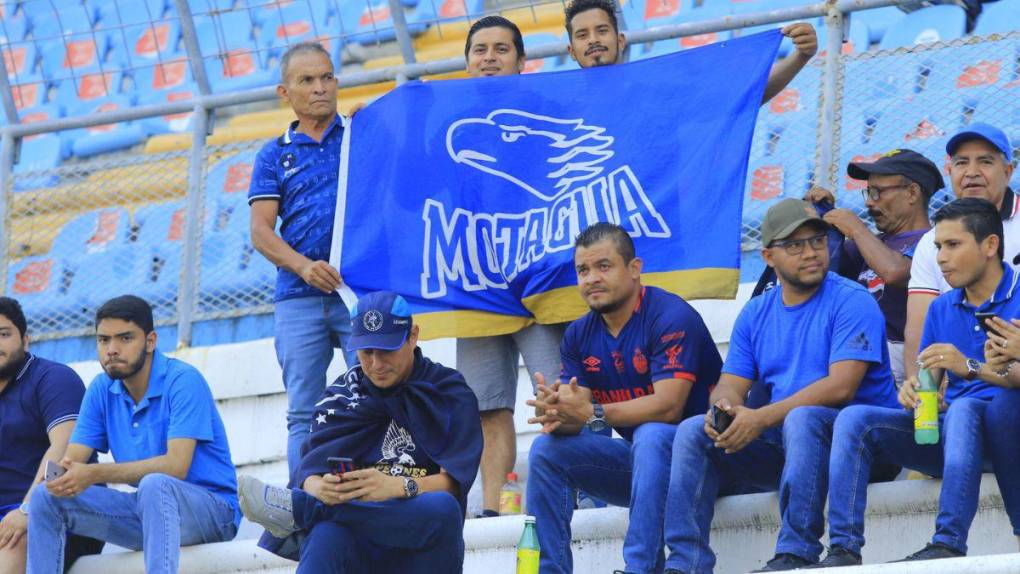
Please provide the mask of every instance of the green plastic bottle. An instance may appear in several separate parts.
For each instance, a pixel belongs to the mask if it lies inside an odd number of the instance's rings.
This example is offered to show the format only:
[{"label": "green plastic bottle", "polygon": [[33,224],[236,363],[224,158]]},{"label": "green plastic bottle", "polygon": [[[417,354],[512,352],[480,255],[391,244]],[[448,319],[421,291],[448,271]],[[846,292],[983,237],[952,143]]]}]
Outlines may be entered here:
[{"label": "green plastic bottle", "polygon": [[517,563],[516,574],[539,574],[540,547],[537,537],[535,524],[536,520],[534,516],[525,516],[525,522],[524,529],[517,548]]},{"label": "green plastic bottle", "polygon": [[920,369],[918,377],[921,386],[918,390],[919,402],[915,409],[914,427],[915,431],[915,443],[920,444],[937,444],[939,440],[938,409],[938,387],[930,371],[926,369]]}]

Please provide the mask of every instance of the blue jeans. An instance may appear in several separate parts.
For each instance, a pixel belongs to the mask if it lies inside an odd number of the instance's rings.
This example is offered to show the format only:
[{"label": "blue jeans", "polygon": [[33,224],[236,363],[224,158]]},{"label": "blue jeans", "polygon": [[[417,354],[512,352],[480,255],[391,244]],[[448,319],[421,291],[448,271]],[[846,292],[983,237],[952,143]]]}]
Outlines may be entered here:
[{"label": "blue jeans", "polygon": [[369,572],[384,574],[458,574],[462,571],[464,556],[463,525],[463,511],[454,497],[444,492],[423,493],[415,498],[362,503],[354,502],[329,507],[300,489],[293,489],[294,522],[308,532],[301,546],[297,574],[347,574]]},{"label": "blue jeans", "polygon": [[1001,495],[1015,535],[1020,536],[1020,443],[1016,440],[1020,435],[1020,389],[1002,389],[999,393],[989,404],[986,410],[984,421],[986,452],[992,463]]},{"label": "blue jeans", "polygon": [[629,525],[624,541],[623,553],[627,571],[637,574],[662,571],[663,526],[665,510],[662,503],[666,496],[670,465],[670,452],[676,425],[651,422],[642,424],[635,429],[632,442],[583,431],[577,435],[542,435],[535,439],[529,453],[529,479],[527,483],[527,506],[529,513],[536,517],[536,528],[541,550],[541,570],[543,574],[572,572],[571,535],[570,526],[577,489],[612,505],[630,507]]},{"label": "blue jeans", "polygon": [[74,498],[55,497],[46,490],[45,483],[36,487],[30,502],[27,574],[61,574],[63,570],[64,548],[68,533],[91,537],[144,553],[145,571],[149,574],[177,573],[180,546],[232,540],[237,530],[234,510],[218,496],[200,487],[163,474],[151,474],[142,478],[135,493],[127,493],[100,486],[91,486]]},{"label": "blue jeans", "polygon": [[[275,345],[278,361],[282,369],[283,379],[288,398],[288,435],[287,456],[290,475],[298,467],[301,457],[300,450],[309,433],[316,403],[321,397],[327,384],[326,373],[334,354],[334,347],[345,348],[351,332],[349,312],[340,297],[305,297],[280,301],[275,304]],[[349,368],[357,362],[356,354],[344,350],[345,359]]]},{"label": "blue jeans", "polygon": [[666,502],[666,543],[670,553],[665,566],[693,574],[711,573],[717,559],[708,543],[716,498],[722,494],[744,494],[778,489],[782,522],[775,553],[790,553],[812,561],[817,560],[823,548],[819,541],[824,531],[824,506],[828,477],[828,464],[833,424],[839,411],[830,407],[797,407],[788,414],[781,429],[770,429],[737,453],[728,454],[716,447],[704,431],[704,417],[700,415],[685,420],[678,426],[673,447],[669,492]]},{"label": "blue jeans", "polygon": [[967,535],[978,506],[983,446],[983,416],[989,401],[972,398],[960,398],[952,403],[946,414],[940,416],[940,443],[931,445],[919,445],[914,442],[914,413],[901,409],[866,406],[851,406],[844,409],[835,424],[830,470],[829,519],[831,544],[859,553],[865,542],[863,535],[867,492],[867,478],[872,465],[881,462],[900,465],[932,476],[943,477],[933,542],[942,543],[965,554]]}]

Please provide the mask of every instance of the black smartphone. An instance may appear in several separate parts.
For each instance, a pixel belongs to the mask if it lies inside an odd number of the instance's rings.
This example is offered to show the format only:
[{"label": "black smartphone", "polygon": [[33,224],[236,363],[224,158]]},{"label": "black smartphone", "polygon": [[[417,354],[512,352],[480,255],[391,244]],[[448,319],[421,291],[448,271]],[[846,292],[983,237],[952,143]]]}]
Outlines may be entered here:
[{"label": "black smartphone", "polygon": [[328,457],[327,462],[330,468],[332,474],[342,477],[344,473],[354,471],[355,467],[352,459],[344,457]]},{"label": "black smartphone", "polygon": [[721,409],[714,404],[711,408],[711,419],[713,428],[719,433],[723,433],[733,421],[733,415],[724,410]]},{"label": "black smartphone", "polygon": [[988,333],[990,328],[986,323],[986,321],[997,316],[993,313],[988,313],[977,312],[975,315],[979,325],[986,335],[986,337]]}]

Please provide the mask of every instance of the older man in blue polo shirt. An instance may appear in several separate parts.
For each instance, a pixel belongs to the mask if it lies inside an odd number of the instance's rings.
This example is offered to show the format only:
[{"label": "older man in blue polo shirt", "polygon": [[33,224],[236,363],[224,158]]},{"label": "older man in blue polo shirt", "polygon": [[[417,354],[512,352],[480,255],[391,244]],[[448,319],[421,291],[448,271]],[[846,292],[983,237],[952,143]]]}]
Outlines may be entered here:
[{"label": "older man in blue polo shirt", "polygon": [[[24,572],[27,548],[28,508],[33,486],[42,481],[47,461],[58,462],[62,459],[77,418],[85,387],[78,375],[67,366],[37,357],[28,352],[27,322],[18,301],[7,297],[0,297],[0,574],[20,574]],[[65,547],[66,562],[71,563],[80,555],[98,553],[103,543],[90,539],[73,536]]]},{"label": "older man in blue polo shirt", "polygon": [[[300,448],[308,436],[315,404],[327,383],[326,374],[336,346],[345,347],[350,334],[350,315],[336,292],[341,284],[340,272],[329,264],[338,187],[340,148],[347,119],[337,114],[337,82],[328,52],[316,43],[302,43],[291,47],[280,59],[282,81],[277,90],[280,97],[290,104],[297,118],[282,136],[266,144],[256,158],[248,196],[251,212],[251,234],[254,247],[279,269],[275,297],[275,345],[288,397],[288,461],[290,472],[294,471],[300,461]],[[357,362],[356,354],[345,351],[347,367]],[[280,218],[279,234],[273,229]]]},{"label": "older man in blue polo shirt", "polygon": [[[144,300],[130,295],[113,298],[102,305],[96,314],[96,336],[99,359],[105,372],[97,376],[88,388],[62,465],[64,473],[35,488],[29,508],[28,574],[51,574],[62,571],[64,539],[70,533],[95,537],[131,549],[144,551],[146,573],[177,573],[180,546],[229,540],[234,537],[240,519],[235,476],[224,429],[209,387],[196,368],[157,352],[151,307]],[[96,451],[112,453],[114,463],[86,464]],[[137,491],[130,494],[99,485],[103,483],[137,484]]]},{"label": "older man in blue polo shirt", "polygon": [[1003,222],[995,205],[981,198],[963,198],[941,207],[933,217],[939,268],[952,290],[934,299],[928,311],[917,361],[938,381],[947,376],[939,421],[939,444],[919,445],[914,441],[914,411],[918,404],[917,377],[909,377],[900,390],[899,401],[903,408],[849,407],[838,417],[833,435],[829,497],[830,551],[822,566],[840,566],[860,563],[867,493],[866,479],[872,464],[892,463],[943,478],[934,535],[930,544],[904,560],[928,560],[966,555],[968,531],[978,508],[980,478],[984,467],[982,430],[985,409],[1006,382],[1002,374],[982,362],[986,336],[975,314],[988,313],[1005,317],[1020,317],[1020,298],[1016,293],[1019,275],[1003,261]]}]

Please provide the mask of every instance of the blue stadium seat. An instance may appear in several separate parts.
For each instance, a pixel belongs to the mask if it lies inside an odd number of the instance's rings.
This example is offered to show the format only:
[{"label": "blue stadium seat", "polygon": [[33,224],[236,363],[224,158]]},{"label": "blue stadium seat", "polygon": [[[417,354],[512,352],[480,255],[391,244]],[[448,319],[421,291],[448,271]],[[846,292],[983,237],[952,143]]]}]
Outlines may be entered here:
[{"label": "blue stadium seat", "polygon": [[19,111],[35,107],[45,103],[47,92],[45,79],[40,74],[33,74],[22,77],[19,77],[12,87],[12,94],[15,104]]},{"label": "blue stadium seat", "polygon": [[[482,13],[484,9],[484,0],[422,0],[412,4],[410,0],[403,0],[404,6],[417,6],[419,14],[415,15],[420,22],[426,13],[431,12],[441,21],[452,20],[477,19]],[[435,1],[434,10],[432,5]]]},{"label": "blue stadium seat", "polygon": [[[41,40],[59,39],[60,36],[79,35],[90,32],[98,19],[97,10],[92,6],[79,2],[73,2],[55,3],[50,0],[27,0],[22,3],[22,9],[31,21],[31,27],[34,39]],[[59,6],[59,15],[55,13],[55,6]]]},{"label": "blue stadium seat", "polygon": [[139,24],[127,26],[121,31],[111,33],[111,53],[110,60],[115,65],[126,69],[148,64],[156,60],[173,59],[178,52],[181,39],[181,30],[180,25],[176,20],[157,22],[151,25]]},{"label": "blue stadium seat", "polygon": [[[189,130],[192,112],[140,119],[139,123],[143,126],[148,134],[181,133]],[[199,92],[197,86],[191,82],[171,90],[162,90],[146,93],[139,98],[139,104],[154,104],[185,100],[197,96]]]},{"label": "blue stadium seat", "polygon": [[41,43],[40,48],[42,55],[42,72],[45,77],[52,80],[67,78],[73,73],[84,71],[98,70],[106,58],[109,47],[109,36],[105,31],[80,35],[68,36],[63,39],[49,40]]},{"label": "blue stadium seat", "polygon": [[[533,73],[549,71],[556,69],[562,64],[564,59],[569,59],[569,55],[562,55],[538,59],[526,58],[525,67],[523,73]],[[530,49],[536,46],[542,46],[557,43],[566,44],[565,36],[549,33],[536,33],[523,36],[526,55]]]},{"label": "blue stadium seat", "polygon": [[12,81],[17,82],[21,77],[33,75],[37,69],[38,52],[35,44],[30,42],[19,42],[14,44],[0,45],[0,49],[7,72]]},{"label": "blue stadium seat", "polygon": [[[722,31],[659,41],[648,44],[635,45],[631,46],[631,60],[637,60],[644,59],[678,51],[682,49],[694,48],[716,42],[731,39],[731,31]],[[650,18],[644,21],[648,27],[666,25],[681,24],[725,17],[731,13],[729,4],[722,4],[702,7],[691,11],[680,11],[676,15]],[[657,2],[660,0],[651,0]]]},{"label": "blue stadium seat", "polygon": [[90,71],[76,78],[68,78],[57,83],[56,102],[61,104],[67,108],[75,107],[83,102],[88,102],[117,95],[122,92],[124,77],[123,73],[119,71],[106,71],[102,73],[95,71]]},{"label": "blue stadium seat", "polygon": [[194,16],[196,30],[202,55],[207,58],[227,51],[238,50],[251,50],[254,44],[253,37],[254,24],[249,13],[245,10],[238,10],[207,16]]},{"label": "blue stadium seat", "polygon": [[14,6],[6,4],[0,7],[0,45],[23,41],[26,36],[29,26],[29,22],[23,11],[13,14]]},{"label": "blue stadium seat", "polygon": [[254,249],[247,233],[228,230],[207,237],[203,244],[202,257],[202,270],[200,281],[200,307],[204,310],[215,310],[223,305],[224,300],[241,297],[250,297],[259,286],[268,287],[275,283],[276,268]]},{"label": "blue stadium seat", "polygon": [[134,71],[135,89],[141,94],[152,94],[156,95],[169,91],[176,91],[186,89],[194,85],[194,80],[187,57],[181,56],[150,65],[142,66]]},{"label": "blue stadium seat", "polygon": [[163,17],[167,4],[166,0],[89,0],[90,4],[97,10],[99,19],[96,29],[108,29],[135,24],[144,24],[152,22],[159,22]]},{"label": "blue stadium seat", "polygon": [[21,140],[20,157],[14,168],[14,173],[19,176],[14,179],[14,191],[21,191],[54,186],[58,180],[56,174],[26,176],[25,174],[45,170],[51,170],[59,165],[64,155],[63,149],[64,145],[60,136],[56,134],[45,134]]},{"label": "blue stadium seat", "polygon": [[624,4],[623,12],[629,28],[635,28],[640,29],[669,23],[678,16],[694,10],[693,2],[689,0],[637,0]]},{"label": "blue stadium seat", "polygon": [[[146,254],[139,251],[133,245],[119,244],[105,250],[77,255],[71,266],[73,273],[68,294],[83,316],[90,322],[98,307],[113,295],[128,292],[144,297],[152,303],[151,294],[144,291],[144,271],[147,263]],[[116,282],[111,285],[111,278],[116,278]],[[123,290],[112,294],[110,290]],[[155,315],[157,306],[153,305]]]},{"label": "blue stadium seat", "polygon": [[33,329],[42,330],[62,330],[68,328],[67,322],[79,318],[74,301],[68,293],[72,274],[64,260],[47,255],[24,258],[11,264],[8,270],[6,293],[19,301]]},{"label": "blue stadium seat", "polygon": [[[230,10],[234,4],[234,0],[189,0],[189,6],[193,15],[205,14]],[[173,3],[171,3],[169,8],[173,9]]]},{"label": "blue stadium seat", "polygon": [[274,55],[278,55],[289,45],[330,35],[337,34],[337,30],[332,30],[329,25],[329,10],[325,4],[294,3],[287,6],[272,6],[260,8],[255,14],[261,28],[260,43],[264,48],[269,48]]},{"label": "blue stadium seat", "polygon": [[220,13],[214,16],[196,17],[196,32],[199,38],[200,49],[205,60],[206,69],[209,73],[213,91],[225,91],[238,90],[276,84],[276,75],[268,69],[267,55],[256,49],[253,33],[254,24],[247,10]]},{"label": "blue stadium seat", "polygon": [[[1020,129],[1020,106],[1015,105],[1020,97],[1020,83],[1015,83],[1005,86],[984,86],[972,88],[963,94],[965,104],[974,111],[971,121],[992,124],[1000,127],[1008,132],[1014,132]],[[1016,145],[1020,147],[1020,140],[1012,140]]]},{"label": "blue stadium seat", "polygon": [[76,217],[65,224],[54,240],[49,253],[55,257],[60,257],[73,261],[85,254],[105,252],[115,248],[127,245],[131,232],[131,217],[126,209],[115,207],[87,212]]},{"label": "blue stadium seat", "polygon": [[744,214],[759,214],[757,218],[761,220],[770,206],[787,197],[801,198],[807,192],[811,174],[808,160],[781,161],[774,157],[763,157],[750,161],[745,188]]},{"label": "blue stadium seat", "polygon": [[252,149],[239,152],[222,159],[209,168],[206,178],[205,207],[206,216],[212,229],[221,230],[237,223],[231,223],[236,215],[245,221],[239,225],[243,229],[248,219],[247,194],[257,150]]},{"label": "blue stadium seat", "polygon": [[982,10],[972,34],[977,36],[982,36],[994,33],[1004,34],[1013,31],[1020,30],[1020,0],[999,0],[994,2],[982,3]]},{"label": "blue stadium seat", "polygon": [[895,6],[890,6],[881,8],[854,12],[849,15],[851,22],[855,21],[860,22],[866,25],[868,31],[870,44],[879,44],[882,40],[890,27],[898,22],[902,19],[904,12]]},{"label": "blue stadium seat", "polygon": [[[388,3],[384,1],[375,0],[370,3],[362,6],[357,14],[355,33],[357,42],[364,44],[389,42],[395,40],[395,33]],[[416,9],[405,14],[408,24],[409,33],[413,36],[422,33],[427,27],[427,23],[436,17],[430,2],[422,2]]]},{"label": "blue stadium seat", "polygon": [[899,21],[893,24],[883,38],[880,44],[881,49],[893,49],[907,46],[952,40],[963,36],[966,28],[966,12],[960,7],[953,5],[938,5],[925,8],[903,15]]},{"label": "blue stadium seat", "polygon": [[[123,123],[102,125],[73,131],[71,137],[73,142],[72,150],[75,157],[83,158],[128,148],[141,143],[146,139],[147,134],[143,126],[136,122],[121,122]],[[108,96],[78,107],[72,114],[79,115],[89,115],[130,108],[134,102],[133,96]]]}]

